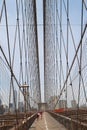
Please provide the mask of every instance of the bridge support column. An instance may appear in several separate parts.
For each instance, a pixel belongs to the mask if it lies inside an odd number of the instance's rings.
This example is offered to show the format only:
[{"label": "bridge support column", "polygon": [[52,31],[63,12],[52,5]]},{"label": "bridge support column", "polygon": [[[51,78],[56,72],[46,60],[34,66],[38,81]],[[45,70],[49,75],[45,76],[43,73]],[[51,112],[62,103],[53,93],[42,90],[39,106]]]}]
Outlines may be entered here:
[{"label": "bridge support column", "polygon": [[38,110],[41,111],[46,111],[48,108],[47,103],[38,103]]}]

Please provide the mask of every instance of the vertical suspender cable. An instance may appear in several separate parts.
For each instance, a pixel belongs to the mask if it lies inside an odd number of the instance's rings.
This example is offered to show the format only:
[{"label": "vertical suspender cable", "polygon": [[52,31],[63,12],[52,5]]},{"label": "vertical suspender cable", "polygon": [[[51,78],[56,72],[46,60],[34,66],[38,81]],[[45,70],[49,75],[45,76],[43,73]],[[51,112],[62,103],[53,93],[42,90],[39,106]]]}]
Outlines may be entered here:
[{"label": "vertical suspender cable", "polygon": [[[68,73],[68,50],[69,38],[69,31],[68,27],[69,23],[69,0],[67,0],[67,49],[65,50],[67,50],[66,63],[66,77]],[[67,81],[66,84],[66,106],[65,106],[67,109]]]},{"label": "vertical suspender cable", "polygon": [[22,84],[23,82],[23,77],[24,79],[23,75],[23,71],[22,58],[22,53],[21,42],[20,33],[19,20],[19,12],[18,1],[16,0],[16,4],[17,16],[17,21],[18,33],[19,46],[20,52],[20,72],[22,75]]},{"label": "vertical suspender cable", "polygon": [[[79,108],[80,99],[80,95],[81,83],[81,77],[82,73],[81,75],[82,62],[82,39],[81,41],[80,54],[80,59],[79,72],[79,84],[78,97],[78,110]],[[83,0],[82,0],[82,4],[81,13],[81,36],[82,38],[83,26]]]},{"label": "vertical suspender cable", "polygon": [[61,67],[62,63],[62,55],[61,57],[62,51],[62,33],[61,35],[62,31],[62,0],[60,0],[60,92],[61,90],[61,69],[62,65]]},{"label": "vertical suspender cable", "polygon": [[[79,72],[79,82],[78,95],[78,104],[77,108],[78,106],[77,113],[77,120],[79,120],[79,110],[80,102],[80,98],[81,84],[81,79],[82,71],[81,73],[82,61],[82,40],[81,40],[80,53],[80,59]],[[83,26],[83,0],[82,0],[82,4],[80,5],[82,5],[81,10],[81,36],[82,38]],[[79,128],[78,124],[77,126],[77,130]]]}]

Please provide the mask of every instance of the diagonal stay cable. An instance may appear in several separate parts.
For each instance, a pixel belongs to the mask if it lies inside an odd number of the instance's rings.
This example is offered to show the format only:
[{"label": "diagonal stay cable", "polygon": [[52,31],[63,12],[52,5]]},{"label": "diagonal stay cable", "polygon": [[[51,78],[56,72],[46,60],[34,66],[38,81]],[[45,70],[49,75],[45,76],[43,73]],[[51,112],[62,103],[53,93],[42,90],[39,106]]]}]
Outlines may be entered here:
[{"label": "diagonal stay cable", "polygon": [[[68,22],[71,35],[74,47],[76,53],[76,48],[74,39],[72,30],[70,20],[68,17]],[[83,83],[82,87],[83,87],[85,99],[87,100],[86,92],[83,79],[82,75],[81,74],[82,85]],[[67,16],[67,11],[65,3],[65,1],[63,0],[63,2],[66,14]],[[79,68],[80,66],[80,64],[79,59],[77,54],[77,60]]]},{"label": "diagonal stay cable", "polygon": [[[9,70],[13,76],[19,88],[21,93],[23,94],[23,91],[21,90],[21,86],[16,77],[13,71],[11,66],[10,65],[4,52],[1,46],[0,45],[0,49],[4,57],[7,64],[9,68]],[[33,101],[35,102],[33,103],[39,104],[34,100],[33,99],[33,98],[29,96],[32,100]],[[27,101],[26,98],[25,100]]]},{"label": "diagonal stay cable", "polygon": [[22,57],[22,52],[21,41],[20,32],[19,19],[19,10],[18,1],[16,0],[16,5],[17,17],[17,21],[18,33],[19,46],[20,56],[20,72],[22,75],[22,83],[24,78],[23,75],[23,70]]},{"label": "diagonal stay cable", "polygon": [[4,0],[4,4],[5,14],[6,28],[7,36],[8,48],[9,58],[9,62],[11,66],[11,58],[10,47],[9,34],[8,26],[8,22],[7,13],[6,4],[5,0]]},{"label": "diagonal stay cable", "polygon": [[0,23],[1,21],[3,12],[4,6],[4,0],[3,2],[1,11],[0,18]]},{"label": "diagonal stay cable", "polygon": [[[67,54],[65,44],[63,33],[62,29],[61,22],[58,11],[58,8],[57,10],[57,15],[59,23],[61,30],[61,36],[63,44],[65,55],[67,61]],[[71,84],[70,82],[72,91],[73,99],[75,99],[73,88],[72,84],[73,86],[71,76],[70,74],[70,80]],[[64,84],[64,80],[63,67],[61,62],[62,72],[63,78],[63,82]],[[68,64],[68,68],[69,70],[69,66]],[[60,49],[59,52],[60,54]],[[58,46],[58,48],[59,48],[59,47]]]},{"label": "diagonal stay cable", "polygon": [[65,81],[60,94],[59,97],[59,98],[56,103],[55,106],[55,108],[60,98],[63,91],[65,87],[65,85],[67,81],[73,66],[76,58],[79,50],[82,43],[82,40],[86,31],[87,25],[87,24],[86,24],[83,31],[80,41],[76,50],[76,52],[72,61],[72,63],[69,70]]},{"label": "diagonal stay cable", "polygon": [[[10,67],[11,65],[11,58],[10,45],[9,35],[8,24],[8,18],[7,14],[6,1],[4,0],[4,5],[5,15],[6,27],[7,41],[8,49],[9,59]],[[11,74],[10,87],[11,88],[12,86],[13,90],[13,95],[14,95],[14,91],[13,80],[12,74]],[[14,101],[15,101],[15,97],[14,97]],[[16,111],[16,115],[17,117],[17,113]],[[10,101],[10,98],[9,99]],[[16,104],[17,103],[15,103],[15,104]],[[18,123],[18,120],[17,121]]]},{"label": "diagonal stay cable", "polygon": [[86,10],[87,10],[87,6],[85,0],[83,0],[83,3]]}]

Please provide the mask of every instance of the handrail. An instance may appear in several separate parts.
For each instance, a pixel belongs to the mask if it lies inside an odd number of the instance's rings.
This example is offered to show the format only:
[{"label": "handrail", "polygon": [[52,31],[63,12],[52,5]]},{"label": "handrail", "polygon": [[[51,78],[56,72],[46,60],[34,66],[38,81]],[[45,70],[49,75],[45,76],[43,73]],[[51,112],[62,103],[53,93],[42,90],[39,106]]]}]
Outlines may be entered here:
[{"label": "handrail", "polygon": [[57,113],[51,112],[49,112],[52,116],[62,124],[67,128],[69,129],[67,130],[87,130],[87,123],[85,123],[81,121],[73,119],[69,117],[63,116],[65,115],[61,115]]},{"label": "handrail", "polygon": [[24,129],[28,130],[36,118],[37,117],[37,113],[36,113],[34,114],[33,115],[29,117],[24,119],[25,120],[21,121],[23,122],[14,127],[9,130],[24,130]]}]

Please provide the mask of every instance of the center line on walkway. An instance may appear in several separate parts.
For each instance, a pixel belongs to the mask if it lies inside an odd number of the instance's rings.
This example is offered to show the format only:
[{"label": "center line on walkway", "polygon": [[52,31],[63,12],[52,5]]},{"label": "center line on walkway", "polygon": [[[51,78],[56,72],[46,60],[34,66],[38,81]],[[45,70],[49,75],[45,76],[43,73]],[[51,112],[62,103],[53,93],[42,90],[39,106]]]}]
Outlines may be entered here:
[{"label": "center line on walkway", "polygon": [[44,114],[44,118],[46,129],[47,130],[49,130],[47,124],[46,118]]}]

